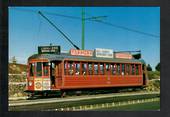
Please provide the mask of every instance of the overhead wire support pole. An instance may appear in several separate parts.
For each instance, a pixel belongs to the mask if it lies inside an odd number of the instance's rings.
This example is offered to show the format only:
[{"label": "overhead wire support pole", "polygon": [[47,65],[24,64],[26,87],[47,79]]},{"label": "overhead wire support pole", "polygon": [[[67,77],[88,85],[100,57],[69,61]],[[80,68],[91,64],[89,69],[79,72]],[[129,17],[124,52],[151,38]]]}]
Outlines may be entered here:
[{"label": "overhead wire support pole", "polygon": [[52,26],[64,36],[75,48],[79,50],[80,48],[73,43],[60,29],[53,23],[45,16],[42,12],[38,11],[39,14],[49,22]]},{"label": "overhead wire support pole", "polygon": [[84,39],[85,33],[84,35],[85,31],[85,18],[84,14],[85,16],[84,8],[82,8],[82,50],[84,50],[84,42],[85,44]]},{"label": "overhead wire support pole", "polygon": [[[86,49],[85,48],[85,20],[95,20],[93,21],[97,20],[97,22],[99,18],[103,18],[108,16],[98,16],[94,17],[94,16],[89,18],[85,18],[85,11],[83,7],[82,8],[82,19],[81,17],[82,21],[82,50]],[[100,20],[99,19],[99,21],[100,21]]]}]

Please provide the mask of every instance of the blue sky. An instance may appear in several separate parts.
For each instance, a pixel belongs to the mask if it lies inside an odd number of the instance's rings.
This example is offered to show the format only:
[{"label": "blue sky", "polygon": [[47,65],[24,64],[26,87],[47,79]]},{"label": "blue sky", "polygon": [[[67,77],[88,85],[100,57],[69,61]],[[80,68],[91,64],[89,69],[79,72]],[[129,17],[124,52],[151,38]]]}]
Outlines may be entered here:
[{"label": "blue sky", "polygon": [[[102,19],[102,21],[111,23],[120,26],[151,34],[158,36],[158,37],[151,36],[111,26],[96,22],[85,20],[85,49],[92,50],[96,48],[104,48],[113,49],[113,51],[134,50],[142,50],[142,58],[149,64],[154,68],[157,63],[160,62],[160,7],[85,7],[85,17],[88,18],[94,16],[108,16]],[[29,56],[37,52],[37,47],[41,45],[48,45],[51,43],[54,45],[60,45],[62,50],[69,50],[74,47],[58,32],[45,20],[39,15],[33,11],[40,10],[59,28],[78,46],[81,47],[81,20],[69,18],[53,15],[48,14],[47,12],[66,15],[78,17],[81,17],[81,7],[9,7],[9,61],[14,55],[19,63],[26,63]],[[24,10],[28,8],[28,11]]]}]

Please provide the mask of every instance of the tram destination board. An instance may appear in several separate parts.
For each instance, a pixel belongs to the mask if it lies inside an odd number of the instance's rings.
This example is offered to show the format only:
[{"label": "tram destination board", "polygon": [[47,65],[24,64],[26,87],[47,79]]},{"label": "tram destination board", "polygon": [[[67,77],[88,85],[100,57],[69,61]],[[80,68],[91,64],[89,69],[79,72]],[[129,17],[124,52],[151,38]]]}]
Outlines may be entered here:
[{"label": "tram destination board", "polygon": [[38,54],[60,54],[60,46],[38,46]]}]

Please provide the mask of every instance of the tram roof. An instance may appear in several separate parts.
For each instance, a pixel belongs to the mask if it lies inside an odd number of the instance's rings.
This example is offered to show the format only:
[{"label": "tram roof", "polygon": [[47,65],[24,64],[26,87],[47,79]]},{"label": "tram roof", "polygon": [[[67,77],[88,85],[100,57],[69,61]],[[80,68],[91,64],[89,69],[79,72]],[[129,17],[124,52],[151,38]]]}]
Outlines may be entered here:
[{"label": "tram roof", "polygon": [[138,62],[146,64],[144,63],[146,62],[142,59],[137,60],[139,59],[129,59],[113,58],[105,58],[92,56],[92,57],[81,56],[77,56],[71,55],[67,53],[62,53],[60,54],[35,54],[29,57],[28,60],[33,59],[48,59],[49,61],[53,61],[67,59],[73,60],[71,59],[76,60],[74,59],[79,60],[86,60],[90,61],[88,60],[97,61],[101,61],[116,62],[131,62],[135,63],[133,62],[140,63]]}]

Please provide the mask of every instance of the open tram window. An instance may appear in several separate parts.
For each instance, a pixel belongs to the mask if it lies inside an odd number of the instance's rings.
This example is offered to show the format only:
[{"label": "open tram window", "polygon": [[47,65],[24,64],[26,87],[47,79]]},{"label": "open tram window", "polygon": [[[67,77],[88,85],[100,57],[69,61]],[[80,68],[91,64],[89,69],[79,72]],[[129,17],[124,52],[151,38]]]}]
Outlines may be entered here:
[{"label": "open tram window", "polygon": [[76,69],[75,74],[76,75],[80,75],[80,63],[75,63],[75,71]]},{"label": "open tram window", "polygon": [[110,64],[106,63],[106,69],[107,75],[110,75]]},{"label": "open tram window", "polygon": [[120,72],[120,64],[117,64],[117,75],[118,75],[122,74]]},{"label": "open tram window", "polygon": [[126,75],[130,75],[130,65],[128,64],[126,64]]},{"label": "open tram window", "polygon": [[68,63],[69,75],[73,75],[74,73],[74,66],[73,62],[70,62]]},{"label": "open tram window", "polygon": [[30,67],[29,74],[30,76],[34,76],[34,73],[35,69],[34,68],[35,64],[34,63],[30,63],[29,65]]},{"label": "open tram window", "polygon": [[98,75],[98,63],[94,63],[94,74],[97,75]]},{"label": "open tram window", "polygon": [[135,75],[135,65],[133,64],[131,65],[132,69],[132,75]]},{"label": "open tram window", "polygon": [[122,64],[122,68],[121,75],[124,75],[125,73],[125,64]]},{"label": "open tram window", "polygon": [[64,74],[67,75],[68,73],[68,66],[67,68],[68,64],[67,62],[64,62]]},{"label": "open tram window", "polygon": [[42,63],[41,62],[37,62],[36,69],[36,76],[42,76]]},{"label": "open tram window", "polygon": [[139,65],[137,65],[139,64],[135,65],[136,71],[136,75],[139,75]]},{"label": "open tram window", "polygon": [[82,75],[86,75],[87,73],[86,74],[87,70],[87,64],[86,63],[82,63]]},{"label": "open tram window", "polygon": [[44,62],[43,65],[43,72],[44,76],[48,76],[49,74],[49,69],[48,71],[49,67],[48,62]]},{"label": "open tram window", "polygon": [[112,64],[111,67],[112,65],[112,75],[116,75],[116,68],[117,68],[116,64]]},{"label": "open tram window", "polygon": [[92,63],[89,63],[88,65],[89,75],[92,75],[93,73],[92,67]]},{"label": "open tram window", "polygon": [[102,62],[100,65],[100,74],[103,75],[104,75],[104,64]]}]

